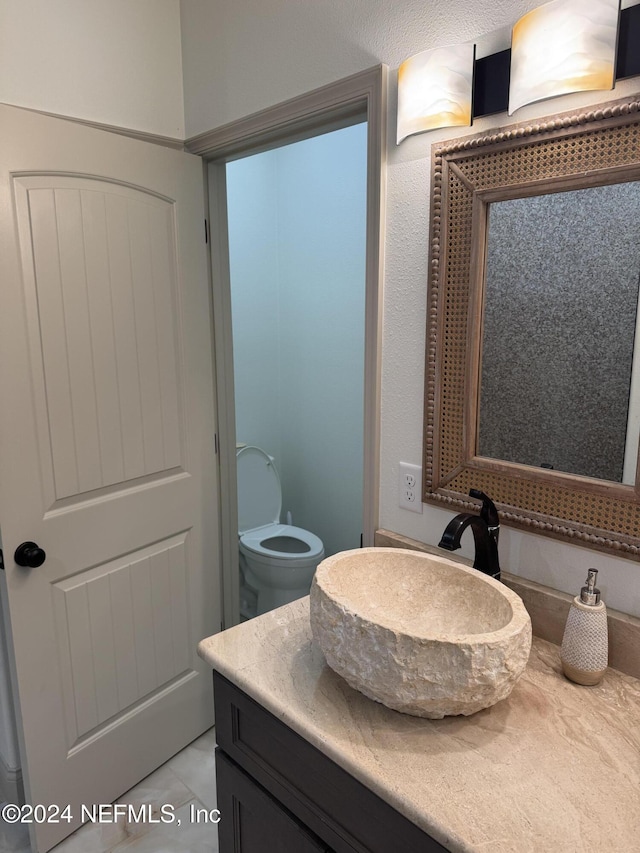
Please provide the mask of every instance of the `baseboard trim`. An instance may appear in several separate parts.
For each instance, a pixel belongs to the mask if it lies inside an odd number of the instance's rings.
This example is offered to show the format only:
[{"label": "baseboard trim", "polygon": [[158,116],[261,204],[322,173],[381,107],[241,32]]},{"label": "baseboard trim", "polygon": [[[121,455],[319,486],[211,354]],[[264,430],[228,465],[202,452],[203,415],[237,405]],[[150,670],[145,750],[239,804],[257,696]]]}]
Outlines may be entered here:
[{"label": "baseboard trim", "polygon": [[0,801],[21,805],[25,803],[23,779],[21,768],[12,769],[6,765],[2,756],[0,754]]}]

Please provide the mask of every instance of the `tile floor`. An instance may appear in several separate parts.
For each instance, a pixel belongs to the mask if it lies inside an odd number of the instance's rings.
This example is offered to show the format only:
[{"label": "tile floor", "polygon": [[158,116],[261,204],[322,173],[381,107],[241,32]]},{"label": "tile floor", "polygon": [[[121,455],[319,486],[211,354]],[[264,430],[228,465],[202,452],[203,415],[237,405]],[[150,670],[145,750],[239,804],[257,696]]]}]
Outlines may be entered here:
[{"label": "tile floor", "polygon": [[[128,824],[123,820],[116,824],[86,824],[53,849],[52,853],[218,853],[217,830],[216,825],[191,821],[192,808],[210,810],[216,808],[215,768],[214,763],[215,731],[211,729],[175,756],[117,801],[138,807],[143,804],[152,804],[159,809],[162,804],[171,804],[181,824]],[[22,825],[8,826],[0,821],[0,853],[31,853],[27,832]]]}]

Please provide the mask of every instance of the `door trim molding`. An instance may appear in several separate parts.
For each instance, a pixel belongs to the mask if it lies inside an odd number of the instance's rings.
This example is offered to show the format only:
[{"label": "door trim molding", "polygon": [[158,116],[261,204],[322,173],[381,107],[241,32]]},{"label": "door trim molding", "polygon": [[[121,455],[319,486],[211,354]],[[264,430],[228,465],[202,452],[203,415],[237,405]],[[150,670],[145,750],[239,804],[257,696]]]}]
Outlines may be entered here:
[{"label": "door trim molding", "polygon": [[235,451],[235,411],[233,391],[233,365],[226,200],[225,164],[231,160],[367,121],[367,187],[363,484],[363,545],[373,545],[379,509],[380,402],[382,317],[386,172],[388,68],[379,65],[186,140],[184,150],[203,157],[209,167],[209,204],[211,223],[211,259],[214,317],[214,339],[217,379],[221,489],[227,500],[221,500],[221,539],[223,563],[223,627],[229,627],[239,620],[239,583]]},{"label": "door trim molding", "polygon": [[185,150],[211,160],[221,159],[225,162],[250,154],[255,154],[276,146],[297,141],[354,124],[366,117],[371,122],[375,120],[380,130],[387,112],[381,108],[386,107],[387,67],[379,65],[206,132],[188,138],[185,142]]}]

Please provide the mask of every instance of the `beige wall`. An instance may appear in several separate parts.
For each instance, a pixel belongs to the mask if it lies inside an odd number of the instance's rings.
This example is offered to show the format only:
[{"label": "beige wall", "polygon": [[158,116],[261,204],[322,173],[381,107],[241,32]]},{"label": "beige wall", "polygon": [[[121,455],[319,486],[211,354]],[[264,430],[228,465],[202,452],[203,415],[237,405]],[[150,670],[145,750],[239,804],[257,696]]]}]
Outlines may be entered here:
[{"label": "beige wall", "polygon": [[0,102],[183,139],[184,123],[179,12],[179,0],[0,0]]}]

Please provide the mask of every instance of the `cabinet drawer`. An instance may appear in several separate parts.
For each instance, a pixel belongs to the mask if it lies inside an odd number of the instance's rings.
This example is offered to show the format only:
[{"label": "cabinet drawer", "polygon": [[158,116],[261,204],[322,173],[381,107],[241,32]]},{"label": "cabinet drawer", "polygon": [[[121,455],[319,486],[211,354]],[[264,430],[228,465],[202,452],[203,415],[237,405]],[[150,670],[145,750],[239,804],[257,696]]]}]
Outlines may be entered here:
[{"label": "cabinet drawer", "polygon": [[446,853],[446,849],[313,746],[218,673],[214,672],[217,741],[221,749],[325,843],[337,853],[388,853],[393,850],[416,851],[423,853]]},{"label": "cabinet drawer", "polygon": [[323,842],[315,837],[256,783],[218,749],[216,753],[216,772],[218,792],[218,807],[222,816],[218,825],[220,853],[263,853],[267,849],[272,853],[331,853]]}]

